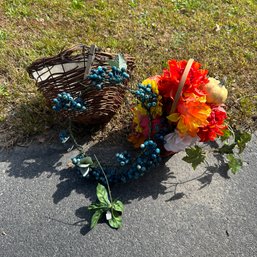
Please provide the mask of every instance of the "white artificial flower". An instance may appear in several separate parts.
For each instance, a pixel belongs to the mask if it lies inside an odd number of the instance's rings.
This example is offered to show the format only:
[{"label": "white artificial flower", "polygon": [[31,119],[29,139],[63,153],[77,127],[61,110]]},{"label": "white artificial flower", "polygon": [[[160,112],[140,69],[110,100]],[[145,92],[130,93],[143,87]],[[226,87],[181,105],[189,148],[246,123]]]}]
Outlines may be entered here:
[{"label": "white artificial flower", "polygon": [[185,150],[185,148],[186,148],[194,144],[199,141],[200,138],[198,136],[194,137],[192,137],[188,135],[181,137],[176,129],[175,132],[167,134],[164,138],[165,142],[164,147],[167,151],[178,152]]}]

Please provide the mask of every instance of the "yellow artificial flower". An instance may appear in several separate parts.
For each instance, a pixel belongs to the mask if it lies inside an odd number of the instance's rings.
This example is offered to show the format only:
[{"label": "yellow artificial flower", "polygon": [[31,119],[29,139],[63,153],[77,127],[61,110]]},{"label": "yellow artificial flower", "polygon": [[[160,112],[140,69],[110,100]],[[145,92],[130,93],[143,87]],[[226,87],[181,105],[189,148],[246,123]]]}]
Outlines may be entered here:
[{"label": "yellow artificial flower", "polygon": [[149,78],[142,82],[142,85],[147,86],[147,85],[151,85],[151,91],[157,95],[157,103],[155,107],[151,107],[150,111],[153,118],[156,118],[156,116],[161,116],[162,114],[162,104],[161,102],[162,96],[159,95],[158,85],[157,84],[156,80]]},{"label": "yellow artificial flower", "polygon": [[140,125],[140,120],[141,122],[142,117],[147,115],[147,113],[146,109],[145,109],[140,105],[142,104],[139,104],[135,107],[134,107],[132,111],[134,115],[133,122],[135,126],[135,131],[141,133],[142,131],[142,129]]}]

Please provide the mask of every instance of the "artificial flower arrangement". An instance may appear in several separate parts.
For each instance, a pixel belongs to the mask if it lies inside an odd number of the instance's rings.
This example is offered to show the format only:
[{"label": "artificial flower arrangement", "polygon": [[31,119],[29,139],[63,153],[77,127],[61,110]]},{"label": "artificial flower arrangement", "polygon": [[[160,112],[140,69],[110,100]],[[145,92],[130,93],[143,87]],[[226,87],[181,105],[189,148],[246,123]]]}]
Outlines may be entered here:
[{"label": "artificial flower arrangement", "polygon": [[[162,74],[151,77],[138,84],[137,89],[129,91],[137,98],[136,103],[132,109],[133,114],[132,131],[127,139],[140,151],[131,154],[126,151],[115,154],[119,165],[105,166],[104,169],[106,174],[103,174],[102,170],[86,153],[82,151],[72,159],[73,164],[78,168],[84,177],[106,184],[107,179],[110,183],[115,183],[126,182],[133,179],[137,179],[142,176],[153,167],[158,165],[163,159],[162,157],[166,157],[183,150],[199,142],[203,142],[214,141],[218,136],[223,136],[228,127],[224,122],[227,116],[224,103],[227,97],[228,91],[218,80],[207,76],[208,71],[201,68],[201,64],[191,59],[189,61],[181,60],[183,61],[168,60],[168,68],[164,69]],[[199,147],[194,151],[190,151],[189,156],[182,159],[192,164],[193,168],[204,161],[204,154]]]},{"label": "artificial flower arrangement", "polygon": [[[98,202],[94,203],[89,206],[89,210],[94,212],[91,221],[91,229],[95,226],[104,213],[106,214],[106,219],[111,227],[118,228],[122,225],[122,219],[123,205],[121,201],[116,202],[112,200],[111,192],[109,182],[125,182],[131,179],[136,179],[141,176],[154,166],[158,165],[163,158],[180,151],[186,150],[186,156],[182,159],[191,164],[194,169],[205,160],[205,154],[199,146],[188,148],[198,142],[204,142],[213,141],[218,137],[222,136],[225,141],[231,136],[230,131],[225,123],[227,116],[224,106],[228,92],[226,88],[216,79],[207,76],[208,71],[201,68],[201,64],[191,59],[189,61],[181,60],[183,61],[168,60],[168,69],[164,69],[162,75],[158,75],[148,78],[138,85],[137,89],[130,92],[137,97],[137,102],[132,110],[133,114],[132,131],[128,138],[140,151],[135,159],[131,162],[130,155],[126,152],[116,154],[117,159],[122,167],[130,164],[130,167],[118,173],[114,170],[103,169],[101,165],[95,156],[98,165],[95,167],[91,159],[92,166],[88,170],[89,177],[91,172],[96,180],[107,185],[107,189],[99,183],[96,191]],[[242,165],[241,159],[236,159],[234,149],[238,148],[238,155],[242,152],[248,142],[251,138],[250,134],[240,132],[232,135],[234,141],[230,144],[226,143],[216,151],[225,155],[229,167],[233,173],[236,173]],[[180,183],[174,183],[175,187]],[[182,182],[185,183],[193,179]],[[101,196],[105,194],[105,199]]]},{"label": "artificial flower arrangement", "polygon": [[[129,90],[137,99],[132,109],[133,117],[130,134],[127,139],[139,150],[134,153],[122,152],[116,154],[117,164],[110,167],[100,163],[95,155],[91,158],[75,140],[71,127],[71,119],[69,119],[69,130],[60,133],[61,143],[65,143],[71,138],[79,151],[78,155],[72,158],[72,163],[80,172],[83,177],[99,182],[96,191],[98,201],[87,208],[94,213],[91,220],[92,229],[105,214],[110,227],[119,228],[122,223],[123,203],[118,200],[113,200],[110,188],[111,183],[126,182],[140,177],[157,165],[166,157],[185,149],[187,155],[182,159],[191,164],[194,169],[206,159],[204,153],[199,146],[192,147],[195,143],[212,141],[221,136],[225,144],[215,151],[225,156],[229,169],[235,174],[243,164],[239,156],[252,136],[245,132],[238,131],[234,133],[225,122],[227,116],[224,106],[229,91],[216,79],[208,76],[208,71],[201,68],[201,64],[191,59],[182,61],[168,60],[168,68],[163,70],[162,74],[145,79],[135,90]],[[119,54],[115,62],[110,63],[112,72],[107,73],[105,67],[99,66],[95,69],[91,69],[87,78],[89,84],[99,90],[110,86],[110,80],[118,87],[123,87],[124,80],[129,80],[129,74],[126,73],[127,69],[126,60]],[[88,112],[87,101],[82,101],[63,90],[52,100],[54,111],[66,110],[70,112]],[[232,135],[232,141],[228,141]]]},{"label": "artificial flower arrangement", "polygon": [[227,116],[224,105],[228,93],[226,88],[216,79],[207,76],[208,71],[201,68],[201,64],[191,59],[188,62],[184,60],[180,61],[172,60],[168,60],[168,69],[164,69],[162,74],[144,80],[135,93],[139,100],[138,104],[132,110],[134,115],[133,124],[133,131],[129,137],[129,141],[133,143],[135,147],[138,147],[149,137],[155,141],[160,148],[162,156],[172,154],[183,150],[199,141],[204,142],[215,140],[218,136],[222,136],[227,128],[224,122]]}]

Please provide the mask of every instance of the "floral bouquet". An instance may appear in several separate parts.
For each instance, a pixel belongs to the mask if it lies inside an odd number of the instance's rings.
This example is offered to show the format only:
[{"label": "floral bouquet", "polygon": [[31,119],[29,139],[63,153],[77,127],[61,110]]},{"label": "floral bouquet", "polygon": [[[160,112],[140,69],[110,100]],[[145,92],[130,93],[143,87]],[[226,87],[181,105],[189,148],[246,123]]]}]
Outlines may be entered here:
[{"label": "floral bouquet", "polygon": [[138,89],[133,91],[138,100],[137,104],[132,110],[134,116],[132,127],[132,132],[129,136],[129,141],[133,143],[135,147],[139,147],[145,140],[150,138],[156,142],[161,150],[161,155],[166,156],[181,151],[190,146],[198,141],[205,142],[215,140],[217,136],[222,136],[227,127],[224,122],[227,116],[223,107],[228,93],[226,88],[220,84],[220,81],[207,76],[208,70],[201,69],[201,64],[191,59],[188,61],[184,60],[180,61],[172,60],[168,60],[168,69],[163,69],[163,74],[148,78],[138,85]]}]

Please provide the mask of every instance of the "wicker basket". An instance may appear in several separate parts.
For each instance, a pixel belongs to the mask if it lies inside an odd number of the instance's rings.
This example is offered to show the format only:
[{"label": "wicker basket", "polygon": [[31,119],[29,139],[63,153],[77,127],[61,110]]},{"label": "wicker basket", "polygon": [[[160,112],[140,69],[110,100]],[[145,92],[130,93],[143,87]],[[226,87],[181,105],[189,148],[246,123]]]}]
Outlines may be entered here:
[{"label": "wicker basket", "polygon": [[[106,67],[109,71],[111,68],[108,61],[114,59],[116,54],[107,53],[102,51],[93,45],[90,47],[83,45],[77,45],[64,51],[53,57],[39,59],[32,63],[27,69],[28,72],[31,78],[35,79],[39,90],[42,92],[50,106],[52,103],[52,99],[56,97],[58,93],[66,91],[65,92],[69,93],[74,97],[79,97],[86,102],[87,110],[83,112],[79,111],[61,111],[61,114],[65,117],[70,117],[73,121],[89,125],[104,123],[109,121],[112,116],[116,113],[123,100],[126,89],[128,86],[128,80],[124,81],[123,85],[120,86],[109,84],[100,90],[95,88],[87,77],[90,72],[91,68],[94,69],[100,66]],[[125,57],[127,64],[127,73],[131,73],[134,67],[134,59],[126,54]]]}]

